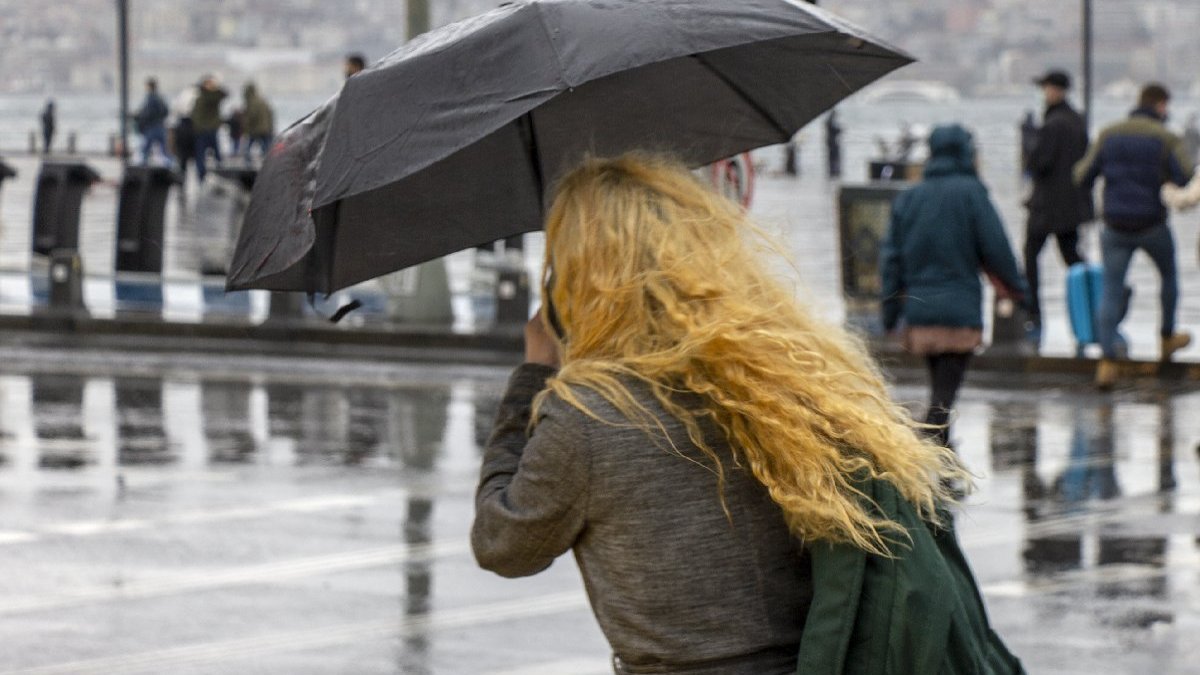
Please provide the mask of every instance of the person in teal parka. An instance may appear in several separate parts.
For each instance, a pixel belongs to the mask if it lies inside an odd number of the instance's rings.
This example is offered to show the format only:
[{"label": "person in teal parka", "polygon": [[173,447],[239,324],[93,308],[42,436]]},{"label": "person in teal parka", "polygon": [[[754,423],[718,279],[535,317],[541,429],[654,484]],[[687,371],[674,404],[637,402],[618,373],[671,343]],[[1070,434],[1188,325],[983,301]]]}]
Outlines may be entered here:
[{"label": "person in teal parka", "polygon": [[926,358],[931,380],[931,397],[926,422],[934,427],[937,440],[949,447],[948,419],[974,350],[982,343],[982,274],[989,276],[999,293],[1023,304],[1029,292],[998,214],[976,172],[973,136],[959,124],[935,127],[928,140],[930,156],[921,183],[900,195],[893,205],[888,231],[881,252],[881,266],[884,328],[890,332],[898,330],[907,351]]}]

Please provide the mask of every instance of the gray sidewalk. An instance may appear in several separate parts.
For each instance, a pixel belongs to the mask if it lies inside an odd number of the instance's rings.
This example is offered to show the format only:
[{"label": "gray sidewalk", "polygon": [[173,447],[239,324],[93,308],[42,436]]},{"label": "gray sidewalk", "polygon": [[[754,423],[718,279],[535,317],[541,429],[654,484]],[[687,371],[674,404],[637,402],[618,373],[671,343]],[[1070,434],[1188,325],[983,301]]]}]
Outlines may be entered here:
[{"label": "gray sidewalk", "polygon": [[[607,646],[591,615],[574,563],[568,555],[532,579],[505,580],[477,569],[469,553],[468,536],[480,451],[508,371],[504,368],[281,359],[197,359],[150,364],[136,352],[71,365],[53,351],[35,358],[0,347],[0,635],[0,673],[403,673],[411,675],[598,675],[609,671]],[[978,577],[995,626],[1032,673],[1080,674],[1190,673],[1200,656],[1194,634],[1200,626],[1200,486],[1198,393],[1165,389],[1098,395],[1087,389],[1050,385],[1022,389],[1018,380],[965,388],[954,433],[961,453],[980,481],[957,520],[961,538]],[[900,400],[922,400],[924,387],[901,385]]]}]

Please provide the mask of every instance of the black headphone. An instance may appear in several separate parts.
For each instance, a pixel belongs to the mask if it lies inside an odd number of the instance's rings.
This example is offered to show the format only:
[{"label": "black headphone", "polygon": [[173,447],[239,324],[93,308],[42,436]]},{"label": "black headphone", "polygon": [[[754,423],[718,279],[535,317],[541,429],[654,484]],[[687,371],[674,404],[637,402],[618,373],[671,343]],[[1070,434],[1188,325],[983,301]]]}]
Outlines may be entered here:
[{"label": "black headphone", "polygon": [[555,335],[560,342],[566,342],[566,336],[559,317],[551,297],[551,291],[553,288],[556,280],[554,267],[551,263],[548,267],[548,271],[543,291],[542,302],[548,324]]}]

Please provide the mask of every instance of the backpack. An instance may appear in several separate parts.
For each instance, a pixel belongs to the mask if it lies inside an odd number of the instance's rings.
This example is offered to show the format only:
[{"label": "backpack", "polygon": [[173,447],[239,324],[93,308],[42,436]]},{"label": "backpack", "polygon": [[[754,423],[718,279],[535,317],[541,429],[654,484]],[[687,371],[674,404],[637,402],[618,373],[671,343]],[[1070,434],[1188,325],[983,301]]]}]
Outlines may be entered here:
[{"label": "backpack", "polygon": [[894,558],[870,554],[850,545],[815,542],[809,546],[813,571],[814,595],[801,638],[798,672],[828,675],[1023,675],[1022,665],[990,627],[978,587],[952,530],[926,523],[889,482],[876,479],[859,483],[863,494],[877,505],[879,514],[904,526],[912,539],[911,545],[893,545]]}]

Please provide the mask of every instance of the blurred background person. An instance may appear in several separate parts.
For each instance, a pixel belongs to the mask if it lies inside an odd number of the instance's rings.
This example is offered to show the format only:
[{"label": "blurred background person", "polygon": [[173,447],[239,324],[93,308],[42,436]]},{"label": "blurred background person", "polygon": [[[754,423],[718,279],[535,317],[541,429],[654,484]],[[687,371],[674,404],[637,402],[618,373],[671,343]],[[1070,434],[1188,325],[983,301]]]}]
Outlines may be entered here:
[{"label": "blurred background person", "polygon": [[928,140],[930,154],[921,183],[900,195],[895,201],[881,257],[883,324],[887,331],[900,330],[904,349],[926,359],[932,389],[925,422],[932,427],[926,431],[942,446],[951,447],[949,428],[951,412],[974,351],[982,344],[982,274],[992,276],[1000,291],[1020,301],[1027,293],[1026,282],[1018,266],[1000,218],[976,172],[975,148],[972,135],[957,124],[935,127]]},{"label": "blurred background person", "polygon": [[51,150],[55,133],[57,120],[55,103],[54,99],[48,99],[40,115],[40,120],[43,143],[43,154],[49,154]]},{"label": "blurred background person", "polygon": [[157,80],[149,78],[145,82],[146,94],[134,118],[136,130],[142,137],[142,166],[149,165],[154,147],[158,147],[165,163],[169,166],[175,161],[168,148],[167,141],[166,121],[170,114],[170,109],[158,90]]},{"label": "blurred background person", "polygon": [[353,53],[346,56],[344,64],[344,69],[345,77],[349,78],[364,70],[366,66],[365,57],[361,54]]},{"label": "blurred background person", "polygon": [[842,154],[841,141],[843,130],[837,119],[836,110],[831,110],[826,117],[824,122],[825,140],[827,155],[827,174],[830,179],[841,177]]},{"label": "blurred background person", "polygon": [[1027,110],[1018,128],[1021,145],[1020,150],[1020,162],[1023,176],[1027,178],[1033,178],[1029,169],[1029,159],[1032,154],[1037,141],[1038,127],[1033,110]]},{"label": "blurred background person", "polygon": [[191,116],[195,134],[195,159],[198,181],[203,182],[207,173],[207,164],[209,152],[219,165],[222,160],[218,132],[222,125],[221,104],[228,95],[225,89],[220,87],[215,76],[206,75],[201,81]]},{"label": "blurred background person", "polygon": [[1195,164],[1200,157],[1200,115],[1193,113],[1188,116],[1182,135],[1183,149],[1185,156]]},{"label": "blurred background person", "polygon": [[252,82],[247,82],[243,90],[243,110],[244,130],[248,140],[245,151],[247,163],[252,160],[252,154],[256,146],[259,148],[259,157],[263,158],[267,155],[274,131],[274,116],[273,109],[258,91],[256,87]]},{"label": "blurred background person", "polygon": [[171,130],[171,144],[181,178],[186,177],[189,163],[195,163],[195,134],[192,114],[198,95],[198,87],[193,84],[184,88],[171,102],[171,115],[174,121]]},{"label": "blurred background person", "polygon": [[1042,88],[1045,105],[1043,124],[1038,130],[1026,166],[1033,180],[1033,191],[1027,204],[1028,210],[1024,248],[1024,265],[1029,292],[1028,301],[1029,322],[1026,328],[1026,339],[1035,346],[1041,343],[1042,332],[1038,257],[1048,238],[1054,236],[1063,262],[1068,267],[1084,261],[1079,251],[1079,226],[1095,218],[1090,191],[1079,188],[1072,180],[1072,168],[1088,151],[1088,133],[1083,118],[1066,100],[1071,78],[1063,71],[1050,71],[1034,82]]},{"label": "blurred background person", "polygon": [[1166,128],[1170,91],[1159,83],[1150,83],[1141,90],[1137,106],[1126,119],[1103,129],[1094,145],[1074,169],[1074,177],[1082,187],[1090,192],[1098,178],[1104,177],[1101,247],[1104,271],[1102,300],[1097,319],[1098,335],[1103,355],[1096,372],[1096,383],[1101,389],[1112,387],[1118,376],[1118,329],[1126,310],[1126,279],[1134,252],[1142,250],[1149,256],[1160,276],[1160,360],[1167,363],[1175,352],[1188,346],[1192,340],[1189,332],[1177,331],[1178,275],[1174,236],[1169,226],[1168,210],[1161,197],[1161,189],[1167,181],[1183,187],[1188,183],[1194,170],[1193,162],[1185,156],[1181,139]]},{"label": "blurred background person", "polygon": [[233,109],[225,119],[224,123],[230,139],[230,157],[238,157],[242,152],[242,140],[244,136],[244,110],[241,106]]}]

